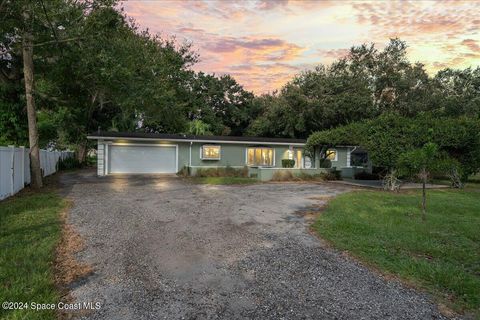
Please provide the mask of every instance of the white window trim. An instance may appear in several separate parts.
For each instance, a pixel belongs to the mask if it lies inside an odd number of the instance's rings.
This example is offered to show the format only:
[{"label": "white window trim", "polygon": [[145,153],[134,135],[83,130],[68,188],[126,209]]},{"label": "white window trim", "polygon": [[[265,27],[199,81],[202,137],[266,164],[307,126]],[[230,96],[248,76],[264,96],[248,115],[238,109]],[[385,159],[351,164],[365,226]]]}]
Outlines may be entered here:
[{"label": "white window trim", "polygon": [[338,161],[338,150],[335,148],[330,148],[326,150],[326,157],[329,150],[331,151],[335,151],[335,158],[332,160],[329,161]]},{"label": "white window trim", "polygon": [[[264,168],[275,167],[276,165],[276,152],[275,148],[271,147],[256,146],[252,147],[246,147],[245,150],[245,165],[249,167],[260,167]],[[271,165],[261,166],[263,165],[248,164],[248,149],[271,149],[273,154],[273,164]]]},{"label": "white window trim", "polygon": [[[211,160],[218,161],[216,160],[221,160],[221,146],[219,145],[209,145],[205,144],[205,145],[200,146],[200,159],[203,160],[207,160],[205,161]],[[219,149],[219,157],[217,158],[204,158],[203,155],[203,148],[205,147],[218,147]]]}]

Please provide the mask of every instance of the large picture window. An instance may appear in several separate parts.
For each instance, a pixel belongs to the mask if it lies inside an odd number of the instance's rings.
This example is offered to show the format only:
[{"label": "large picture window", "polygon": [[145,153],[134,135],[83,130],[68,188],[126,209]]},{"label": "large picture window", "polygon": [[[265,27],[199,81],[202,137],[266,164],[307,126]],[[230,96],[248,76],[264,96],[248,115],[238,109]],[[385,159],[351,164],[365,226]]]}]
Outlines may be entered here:
[{"label": "large picture window", "polygon": [[351,166],[367,166],[368,164],[368,154],[365,152],[360,152],[362,151],[358,152],[352,152],[351,155]]},{"label": "large picture window", "polygon": [[220,160],[221,156],[221,151],[220,146],[216,145],[203,145],[201,149],[201,158],[204,160]]},{"label": "large picture window", "polygon": [[264,147],[249,147],[251,148],[247,148],[247,165],[252,166],[273,166],[274,164],[274,159],[273,150],[272,148]]}]

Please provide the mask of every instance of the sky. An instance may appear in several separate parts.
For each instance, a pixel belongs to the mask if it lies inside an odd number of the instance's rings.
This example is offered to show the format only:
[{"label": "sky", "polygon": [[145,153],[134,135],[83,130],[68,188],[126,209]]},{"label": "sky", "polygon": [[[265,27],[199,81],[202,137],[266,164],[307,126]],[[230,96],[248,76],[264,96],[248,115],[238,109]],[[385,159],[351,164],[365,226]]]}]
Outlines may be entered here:
[{"label": "sky", "polygon": [[238,0],[154,1],[131,0],[122,3],[127,15],[135,19],[140,26],[167,38],[173,36],[180,42],[191,42],[200,60],[192,69],[218,75],[230,74],[247,89],[259,94],[279,89],[296,74],[320,64],[328,64],[346,54],[351,46],[366,43],[373,43],[380,49],[392,38],[398,37],[407,42],[410,61],[423,63],[430,74],[447,67],[462,68],[480,66],[480,1],[417,1],[346,1]]}]

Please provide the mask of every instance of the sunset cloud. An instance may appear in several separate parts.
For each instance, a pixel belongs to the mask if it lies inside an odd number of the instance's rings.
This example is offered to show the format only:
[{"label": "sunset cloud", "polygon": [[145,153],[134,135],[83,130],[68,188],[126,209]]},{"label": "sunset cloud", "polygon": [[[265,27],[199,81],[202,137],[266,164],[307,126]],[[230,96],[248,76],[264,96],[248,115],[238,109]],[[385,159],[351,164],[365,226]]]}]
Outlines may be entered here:
[{"label": "sunset cloud", "polygon": [[195,70],[218,74],[230,74],[248,89],[260,93],[278,89],[296,74],[319,64],[328,64],[346,55],[351,46],[366,43],[375,43],[381,47],[395,36],[407,41],[410,60],[424,63],[428,71],[433,73],[445,67],[462,68],[480,66],[480,2],[472,1],[343,1],[257,0],[235,1],[207,0],[183,1],[137,1],[132,0],[122,3],[127,14],[135,19],[140,26],[165,37],[175,36],[180,41],[189,40],[200,56],[200,62],[194,66]]},{"label": "sunset cloud", "polygon": [[470,49],[470,50],[475,52],[480,53],[480,47],[479,42],[476,41],[472,39],[466,39],[461,42],[462,46],[463,45]]}]

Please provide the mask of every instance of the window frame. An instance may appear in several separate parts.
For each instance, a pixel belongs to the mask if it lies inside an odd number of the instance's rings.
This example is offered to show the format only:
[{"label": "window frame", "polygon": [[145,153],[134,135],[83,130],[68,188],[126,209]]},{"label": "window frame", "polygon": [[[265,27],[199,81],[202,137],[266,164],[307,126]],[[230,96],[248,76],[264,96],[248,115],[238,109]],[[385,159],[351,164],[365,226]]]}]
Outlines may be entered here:
[{"label": "window frame", "polygon": [[[363,151],[361,152],[350,152],[350,166],[353,167],[363,167],[368,166],[369,160],[369,156],[367,151]],[[360,153],[364,153],[365,155],[365,159],[366,161],[362,163],[364,164],[358,165],[354,165],[352,159],[353,161],[353,156]]]},{"label": "window frame", "polygon": [[[276,159],[275,152],[275,148],[266,146],[250,146],[245,148],[245,162],[246,166],[251,167],[275,167]],[[249,164],[248,161],[248,153],[249,149],[253,149],[254,151],[254,161],[255,163],[255,158],[256,150],[259,149],[267,149],[272,151],[272,163],[271,165],[255,164]]]},{"label": "window frame", "polygon": [[[221,145],[205,144],[207,145],[202,145],[200,148],[200,159],[203,160],[209,160],[216,161],[221,160]],[[205,147],[213,147],[218,148],[218,154],[219,154],[218,158],[216,158],[204,157],[204,155],[203,151]]]},{"label": "window frame", "polygon": [[[330,148],[325,151],[325,159],[327,159],[331,161],[338,161],[338,150],[335,148]],[[328,157],[328,153],[329,151],[333,151],[335,152],[335,156],[334,159],[329,159]]]}]

